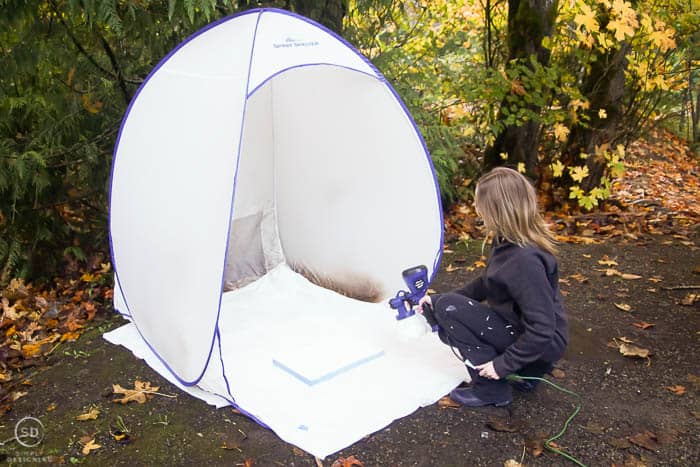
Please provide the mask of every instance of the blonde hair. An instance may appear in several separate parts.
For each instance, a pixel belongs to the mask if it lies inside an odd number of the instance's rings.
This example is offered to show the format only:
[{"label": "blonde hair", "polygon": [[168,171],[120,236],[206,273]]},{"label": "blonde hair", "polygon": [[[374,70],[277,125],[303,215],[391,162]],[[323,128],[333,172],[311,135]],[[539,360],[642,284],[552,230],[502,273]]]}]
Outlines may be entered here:
[{"label": "blonde hair", "polygon": [[548,228],[538,209],[537,199],[535,189],[525,177],[515,170],[503,167],[499,167],[492,170],[480,178],[477,184],[475,199],[476,211],[483,220],[485,226],[489,233],[522,247],[527,246],[536,246],[552,254],[556,253],[556,241],[552,233]]}]

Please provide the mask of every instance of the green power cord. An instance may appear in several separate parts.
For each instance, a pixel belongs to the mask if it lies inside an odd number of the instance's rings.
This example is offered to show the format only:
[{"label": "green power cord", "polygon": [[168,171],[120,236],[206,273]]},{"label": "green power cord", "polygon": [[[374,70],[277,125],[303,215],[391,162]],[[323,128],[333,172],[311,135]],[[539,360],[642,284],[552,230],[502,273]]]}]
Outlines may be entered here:
[{"label": "green power cord", "polygon": [[559,449],[553,447],[550,443],[559,438],[565,433],[570,423],[581,410],[583,405],[581,396],[574,392],[566,389],[544,378],[534,377],[528,377],[512,374],[506,377],[507,380],[515,381],[516,380],[532,380],[541,381],[546,383],[560,391],[573,396],[578,400],[577,406],[573,413],[568,417],[559,433],[551,437],[545,441],[544,446],[549,450],[563,457],[581,467],[587,467],[583,463],[567,453]]}]

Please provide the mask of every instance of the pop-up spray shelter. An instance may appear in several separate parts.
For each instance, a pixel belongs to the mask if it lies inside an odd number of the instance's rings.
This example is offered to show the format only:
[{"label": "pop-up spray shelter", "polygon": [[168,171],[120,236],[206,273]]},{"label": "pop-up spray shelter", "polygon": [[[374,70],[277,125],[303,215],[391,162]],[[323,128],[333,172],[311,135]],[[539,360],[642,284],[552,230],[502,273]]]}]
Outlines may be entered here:
[{"label": "pop-up spray shelter", "polygon": [[[282,10],[260,9],[224,19],[194,34],[163,59],[142,85],[126,113],[118,138],[113,165],[110,226],[115,274],[114,307],[132,322],[106,336],[111,342],[123,344],[180,387],[217,405],[234,404],[285,439],[322,458],[424,405],[434,402],[465,378],[463,367],[432,333],[409,339],[386,301],[404,286],[401,271],[425,263],[432,277],[439,262],[442,240],[442,220],[438,188],[430,159],[415,124],[397,94],[373,65],[343,40],[314,22]],[[337,292],[374,299],[376,304],[349,298]]]}]

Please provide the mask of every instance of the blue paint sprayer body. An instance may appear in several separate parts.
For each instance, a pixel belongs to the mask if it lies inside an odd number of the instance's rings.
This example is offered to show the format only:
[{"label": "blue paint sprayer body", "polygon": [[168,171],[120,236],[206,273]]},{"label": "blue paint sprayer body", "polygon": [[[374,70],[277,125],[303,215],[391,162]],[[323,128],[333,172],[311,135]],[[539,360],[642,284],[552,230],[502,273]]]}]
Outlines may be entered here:
[{"label": "blue paint sprayer body", "polygon": [[[403,278],[409,290],[407,291],[402,290],[398,291],[395,297],[389,300],[390,307],[397,310],[396,320],[401,320],[413,316],[415,313],[412,307],[418,305],[420,299],[426,294],[429,284],[427,267],[423,265],[419,265],[405,270],[402,273]],[[405,306],[408,302],[409,307]]]}]

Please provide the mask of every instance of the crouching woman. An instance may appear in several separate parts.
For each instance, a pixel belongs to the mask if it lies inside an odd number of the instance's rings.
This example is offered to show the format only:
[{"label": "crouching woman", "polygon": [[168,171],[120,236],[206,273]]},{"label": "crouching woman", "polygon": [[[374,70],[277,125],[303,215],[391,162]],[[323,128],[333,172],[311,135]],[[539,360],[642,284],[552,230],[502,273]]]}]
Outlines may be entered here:
[{"label": "crouching woman", "polygon": [[[462,405],[474,407],[488,405],[503,406],[512,403],[512,388],[505,379],[509,374],[540,377],[552,370],[553,364],[564,354],[568,341],[568,326],[558,282],[558,266],[555,257],[555,242],[538,210],[535,190],[526,178],[516,171],[506,168],[496,168],[482,177],[477,184],[475,203],[476,210],[493,239],[485,273],[463,287],[448,293],[424,297],[418,307],[425,315],[431,325],[437,324],[440,339],[459,351],[467,366],[472,382],[471,386],[457,388],[450,393],[451,398]],[[516,380],[515,388],[530,392],[536,386],[529,380]]]}]

